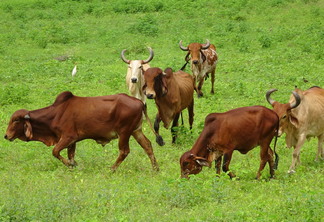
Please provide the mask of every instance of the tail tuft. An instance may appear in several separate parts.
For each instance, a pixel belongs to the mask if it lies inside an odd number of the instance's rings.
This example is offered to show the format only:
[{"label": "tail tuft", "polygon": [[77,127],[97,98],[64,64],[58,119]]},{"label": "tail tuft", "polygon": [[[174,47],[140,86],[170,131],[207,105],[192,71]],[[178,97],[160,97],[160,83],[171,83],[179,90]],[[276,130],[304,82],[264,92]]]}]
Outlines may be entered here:
[{"label": "tail tuft", "polygon": [[164,143],[162,136],[158,135],[156,137],[156,141],[160,146],[164,146],[165,145],[165,141]]}]

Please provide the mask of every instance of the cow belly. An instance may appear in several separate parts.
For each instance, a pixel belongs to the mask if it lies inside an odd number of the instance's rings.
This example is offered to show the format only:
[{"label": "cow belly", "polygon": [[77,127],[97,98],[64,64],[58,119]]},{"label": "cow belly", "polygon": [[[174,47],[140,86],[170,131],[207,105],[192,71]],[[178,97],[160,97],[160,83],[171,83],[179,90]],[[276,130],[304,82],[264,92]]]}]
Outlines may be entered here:
[{"label": "cow belly", "polygon": [[102,145],[103,146],[104,146],[110,142],[111,140],[116,139],[118,138],[118,134],[115,132],[109,132],[107,136],[95,139],[95,140],[97,143]]}]

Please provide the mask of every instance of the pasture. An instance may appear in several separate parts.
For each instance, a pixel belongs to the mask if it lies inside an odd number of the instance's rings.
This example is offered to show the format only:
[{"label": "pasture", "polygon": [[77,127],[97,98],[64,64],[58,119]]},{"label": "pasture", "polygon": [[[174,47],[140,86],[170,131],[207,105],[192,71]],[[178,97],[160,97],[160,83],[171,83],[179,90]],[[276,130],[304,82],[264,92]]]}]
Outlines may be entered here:
[{"label": "pasture", "polygon": [[[254,179],[259,166],[259,146],[245,155],[234,152],[230,168],[241,180],[231,180],[223,173],[217,179],[214,168],[204,168],[200,174],[191,176],[190,180],[180,179],[179,157],[186,151],[190,149],[202,130],[206,114],[214,112],[222,112],[242,106],[263,105],[270,108],[265,98],[266,91],[272,88],[279,89],[273,97],[282,103],[287,101],[295,85],[304,90],[316,85],[324,88],[324,0],[185,0],[179,1],[163,0],[92,0],[1,0],[0,5],[0,129],[2,135],[0,141],[0,221],[323,221],[324,192],[323,177],[323,161],[314,162],[318,140],[312,139],[304,144],[301,155],[301,164],[294,175],[286,174],[291,162],[292,149],[285,148],[284,136],[278,139],[277,150],[280,160],[275,179],[269,180],[269,166],[265,167],[260,182]],[[7,141],[3,139],[10,117],[14,111],[24,108],[30,110],[38,109],[52,104],[59,93],[68,90],[79,96],[95,96],[119,93],[128,93],[125,80],[127,66],[120,58],[121,50],[127,49],[126,55],[128,59],[146,59],[148,55],[147,46],[153,47],[155,56],[150,63],[152,67],[180,69],[184,63],[185,53],[178,46],[181,39],[184,45],[194,42],[204,43],[207,38],[216,46],[219,60],[216,70],[215,95],[210,94],[210,78],[203,85],[204,97],[198,99],[195,94],[194,121],[192,132],[188,126],[188,113],[184,111],[184,125],[178,128],[179,134],[177,144],[172,144],[170,131],[160,127],[160,132],[166,143],[163,147],[158,146],[154,135],[145,120],[143,126],[145,134],[151,141],[161,171],[154,172],[145,153],[133,138],[130,142],[130,153],[114,174],[109,170],[118,155],[117,139],[103,147],[90,139],[77,143],[75,160],[79,163],[76,168],[69,169],[52,156],[52,149],[39,142]],[[152,121],[157,111],[154,101],[147,99],[148,113]],[[75,63],[78,70],[75,77],[70,76]],[[191,73],[188,66],[185,71]]]}]

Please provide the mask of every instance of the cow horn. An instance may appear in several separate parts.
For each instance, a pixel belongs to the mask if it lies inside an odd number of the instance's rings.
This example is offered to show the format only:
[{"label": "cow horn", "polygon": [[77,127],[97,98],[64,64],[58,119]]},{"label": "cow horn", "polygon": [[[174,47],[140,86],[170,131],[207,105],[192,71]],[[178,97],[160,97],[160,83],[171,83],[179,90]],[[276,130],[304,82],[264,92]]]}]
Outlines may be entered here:
[{"label": "cow horn", "polygon": [[274,102],[277,102],[275,100],[271,99],[270,95],[274,92],[278,90],[276,89],[272,89],[268,91],[267,90],[266,97],[266,98],[269,103],[269,104],[273,105]]},{"label": "cow horn", "polygon": [[127,60],[124,55],[124,52],[127,50],[125,49],[123,50],[122,50],[121,54],[121,58],[125,63],[129,64],[130,62],[130,60]]},{"label": "cow horn", "polygon": [[188,51],[189,50],[188,47],[184,47],[182,44],[182,40],[180,40],[179,44],[180,48],[184,51]]},{"label": "cow horn", "polygon": [[207,38],[206,40],[207,42],[206,43],[203,47],[202,45],[202,49],[204,49],[204,50],[209,48],[210,44],[210,42]]},{"label": "cow horn", "polygon": [[150,51],[150,55],[148,59],[147,60],[143,60],[143,64],[145,64],[149,62],[153,59],[154,55],[154,53],[151,47],[148,47],[149,51]]},{"label": "cow horn", "polygon": [[24,119],[28,119],[29,120],[30,119],[30,115],[28,114],[27,113],[24,117]]},{"label": "cow horn", "polygon": [[300,104],[301,100],[301,99],[297,92],[294,91],[292,92],[295,98],[295,102],[294,103],[290,103],[290,108],[293,109],[295,108]]}]

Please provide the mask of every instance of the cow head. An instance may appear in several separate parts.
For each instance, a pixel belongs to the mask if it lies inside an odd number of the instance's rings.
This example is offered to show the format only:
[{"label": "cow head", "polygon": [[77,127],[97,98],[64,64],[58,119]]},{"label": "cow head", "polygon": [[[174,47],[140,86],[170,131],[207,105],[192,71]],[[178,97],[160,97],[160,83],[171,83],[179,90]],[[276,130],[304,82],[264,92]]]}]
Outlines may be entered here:
[{"label": "cow head", "polygon": [[141,77],[141,75],[143,72],[143,65],[148,63],[153,59],[154,55],[152,48],[148,47],[150,54],[147,60],[130,60],[126,59],[124,54],[126,50],[127,49],[122,50],[121,54],[121,58],[124,62],[128,64],[128,67],[131,71],[131,75],[130,80],[133,84],[134,83],[138,82]]},{"label": "cow head", "polygon": [[181,177],[182,178],[189,178],[187,177],[191,174],[197,174],[201,172],[203,166],[207,166],[210,167],[210,163],[205,158],[201,157],[199,157],[189,151],[183,154],[180,159]]},{"label": "cow head", "polygon": [[[206,61],[206,57],[202,50],[208,49],[210,45],[210,42],[207,38],[207,43],[205,44],[195,43],[191,43],[186,47],[185,48],[182,44],[182,39],[179,43],[180,48],[184,51],[188,51],[187,56],[186,54],[185,60],[187,61],[191,60],[191,63],[194,65],[200,65],[201,63],[200,58],[202,58],[202,62]],[[191,58],[188,57],[190,56]]]},{"label": "cow head", "polygon": [[300,95],[297,93],[297,89],[291,93],[293,94],[293,95],[288,103],[282,104],[272,99],[270,96],[273,92],[277,91],[277,89],[270,89],[266,94],[266,98],[268,102],[272,105],[273,109],[277,114],[279,118],[279,129],[278,136],[280,136],[283,132],[287,132],[286,131],[290,124],[291,124],[295,127],[299,126],[298,125],[298,120],[291,112],[291,110],[299,106],[301,99]]},{"label": "cow head", "polygon": [[168,78],[173,74],[173,72],[171,68],[167,68],[164,72],[159,68],[154,67],[156,68],[151,68],[147,69],[144,73],[144,77],[145,83],[143,87],[143,91],[147,98],[152,99],[158,98],[163,96],[167,94],[168,90],[167,85]]},{"label": "cow head", "polygon": [[16,138],[20,139],[24,141],[29,141],[32,137],[32,127],[30,121],[29,111],[24,109],[23,109],[16,111],[12,116],[9,122],[6,133],[4,137],[6,139],[12,141],[16,139]]}]

